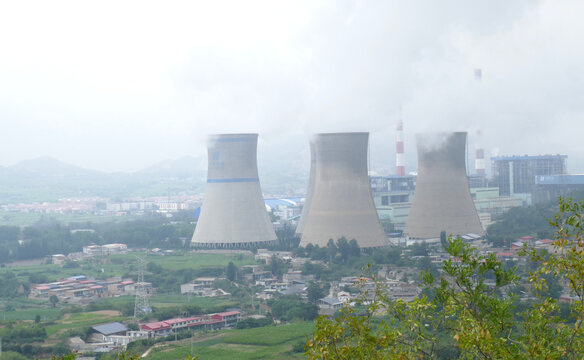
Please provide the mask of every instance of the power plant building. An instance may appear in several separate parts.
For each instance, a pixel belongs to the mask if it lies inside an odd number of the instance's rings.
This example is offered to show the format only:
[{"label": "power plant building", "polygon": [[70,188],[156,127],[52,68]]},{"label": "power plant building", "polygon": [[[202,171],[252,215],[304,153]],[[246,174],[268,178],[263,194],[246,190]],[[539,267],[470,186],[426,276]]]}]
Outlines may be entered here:
[{"label": "power plant building", "polygon": [[501,196],[512,196],[515,194],[532,194],[535,188],[536,180],[536,176],[549,175],[565,175],[567,171],[566,168],[567,155],[548,155],[530,156],[527,155],[523,156],[509,156],[495,157],[491,158],[492,162],[493,177],[495,182],[499,189]]},{"label": "power plant building", "polygon": [[330,239],[334,241],[344,236],[348,240],[355,239],[361,248],[388,246],[388,241],[381,226],[372,198],[367,166],[368,133],[329,133],[316,135],[314,139],[314,152],[316,156],[314,178],[314,186],[309,208],[306,217],[300,245],[304,247],[309,244],[325,247]]},{"label": "power plant building", "polygon": [[557,203],[559,197],[581,197],[584,192],[584,174],[567,174],[563,175],[544,175],[536,176],[535,183],[535,188],[533,194],[533,203],[539,203],[552,202]]},{"label": "power plant building", "polygon": [[257,134],[224,134],[212,136],[209,140],[208,147],[208,173],[205,194],[198,222],[192,240],[191,245],[198,247],[215,248],[244,248],[267,245],[277,239],[263,199],[258,176],[257,163]]},{"label": "power plant building", "polygon": [[416,135],[418,157],[418,175],[412,204],[404,231],[410,238],[421,239],[438,238],[443,230],[454,235],[477,234],[483,234],[484,231],[471,196],[466,170],[465,154],[466,146],[466,132],[457,132],[453,133],[421,134]]}]

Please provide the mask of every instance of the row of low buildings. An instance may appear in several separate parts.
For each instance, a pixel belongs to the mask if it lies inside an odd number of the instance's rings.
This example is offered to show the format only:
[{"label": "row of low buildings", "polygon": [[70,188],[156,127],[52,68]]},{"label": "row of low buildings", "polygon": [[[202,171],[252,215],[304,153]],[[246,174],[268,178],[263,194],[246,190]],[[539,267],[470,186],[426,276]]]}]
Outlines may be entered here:
[{"label": "row of low buildings", "polygon": [[243,313],[238,310],[209,314],[200,316],[181,318],[176,318],[160,321],[142,324],[140,325],[140,329],[144,332],[146,332],[150,338],[156,337],[167,336],[175,332],[183,330],[213,330],[233,327],[235,324],[243,319]]},{"label": "row of low buildings", "polygon": [[70,338],[70,345],[72,349],[82,352],[109,352],[115,349],[123,348],[131,342],[142,339],[165,337],[183,330],[195,331],[200,330],[215,330],[233,327],[235,324],[243,319],[243,313],[237,310],[208,314],[194,317],[178,318],[174,318],[162,321],[143,323],[139,325],[140,330],[130,330],[121,323],[117,322],[109,323],[98,325],[92,327],[93,332],[86,342],[78,337]]},{"label": "row of low buildings", "polygon": [[[74,276],[54,282],[36,285],[31,290],[30,296],[38,298],[48,298],[53,295],[57,296],[61,302],[80,302],[92,300],[96,298],[117,296],[120,295],[135,295],[137,289],[137,285],[133,280],[116,277],[104,280],[100,280],[89,278],[84,275]],[[153,289],[151,283],[141,283],[147,293],[152,293]]]},{"label": "row of low buildings", "polygon": [[141,198],[134,198],[123,201],[113,201],[103,198],[89,197],[91,198],[72,198],[60,199],[55,202],[43,202],[12,204],[2,205],[0,208],[7,211],[31,213],[72,214],[78,213],[80,214],[111,215],[111,214],[122,215],[131,213],[152,212],[170,213],[185,210],[196,210],[200,205],[201,201],[200,196],[195,195],[191,196],[181,196]]},{"label": "row of low buildings", "polygon": [[[64,263],[68,260],[74,261],[78,261],[88,257],[112,255],[115,254],[126,254],[129,250],[126,244],[115,243],[113,244],[95,245],[95,244],[84,246],[82,248],[82,252],[75,252],[67,255],[61,254],[51,254],[49,259],[52,264],[60,265]],[[82,231],[87,232],[92,232],[95,230],[89,229],[78,229],[70,231],[73,233]]]}]

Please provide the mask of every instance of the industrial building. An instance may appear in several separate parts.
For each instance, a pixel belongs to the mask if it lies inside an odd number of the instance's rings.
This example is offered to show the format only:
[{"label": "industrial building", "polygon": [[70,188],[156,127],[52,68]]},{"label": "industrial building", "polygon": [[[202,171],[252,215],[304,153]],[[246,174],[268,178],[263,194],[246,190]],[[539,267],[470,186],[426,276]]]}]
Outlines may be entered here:
[{"label": "industrial building", "polygon": [[195,247],[216,248],[245,248],[268,245],[277,239],[263,199],[258,176],[257,163],[257,134],[224,134],[212,136],[209,140],[208,147],[208,169],[206,189],[200,214],[191,243]]},{"label": "industrial building", "polygon": [[549,175],[563,175],[567,173],[566,164],[567,155],[547,155],[531,156],[526,155],[522,156],[511,156],[495,157],[491,158],[492,162],[492,168],[495,185],[499,187],[499,192],[501,196],[512,196],[516,194],[531,194],[535,190],[536,176]]},{"label": "industrial building", "polygon": [[454,133],[420,134],[416,136],[418,156],[418,176],[416,182],[416,188],[411,208],[404,231],[410,238],[419,239],[438,238],[442,230],[454,235],[475,234],[483,234],[484,232],[470,193],[466,171],[465,153],[466,147],[466,132],[456,132]]},{"label": "industrial building", "polygon": [[335,240],[344,237],[350,240],[355,238],[361,248],[387,246],[388,242],[382,228],[373,202],[367,166],[368,133],[339,133],[317,134],[314,139],[314,147],[316,156],[314,188],[301,239],[300,246],[304,247],[309,244],[326,246],[330,238]]},{"label": "industrial building", "polygon": [[546,175],[536,176],[533,197],[533,203],[542,203],[552,201],[556,202],[559,196],[571,196],[577,193],[584,193],[584,174],[568,174],[566,175]]}]

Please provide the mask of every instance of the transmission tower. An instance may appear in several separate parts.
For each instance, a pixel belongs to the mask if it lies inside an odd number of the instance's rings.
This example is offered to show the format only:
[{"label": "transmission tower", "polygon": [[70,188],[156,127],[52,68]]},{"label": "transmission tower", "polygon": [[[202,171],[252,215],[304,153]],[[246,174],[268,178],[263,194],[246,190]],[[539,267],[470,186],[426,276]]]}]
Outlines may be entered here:
[{"label": "transmission tower", "polygon": [[138,280],[135,286],[135,298],[134,319],[136,320],[140,318],[151,312],[151,308],[149,304],[148,297],[146,290],[144,279],[144,267],[145,259],[136,256],[138,263]]}]

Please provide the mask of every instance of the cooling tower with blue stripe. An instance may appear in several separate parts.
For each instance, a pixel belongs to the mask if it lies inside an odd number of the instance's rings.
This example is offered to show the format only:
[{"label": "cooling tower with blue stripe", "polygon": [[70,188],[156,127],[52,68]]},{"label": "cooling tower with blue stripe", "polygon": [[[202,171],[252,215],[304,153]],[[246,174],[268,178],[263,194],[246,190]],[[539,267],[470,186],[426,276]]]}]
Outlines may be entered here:
[{"label": "cooling tower with blue stripe", "polygon": [[276,240],[276,236],[264,203],[258,176],[257,163],[257,134],[223,134],[211,136],[208,145],[208,169],[206,189],[199,219],[193,236],[191,245],[196,247],[213,248],[246,248],[266,245]]}]

